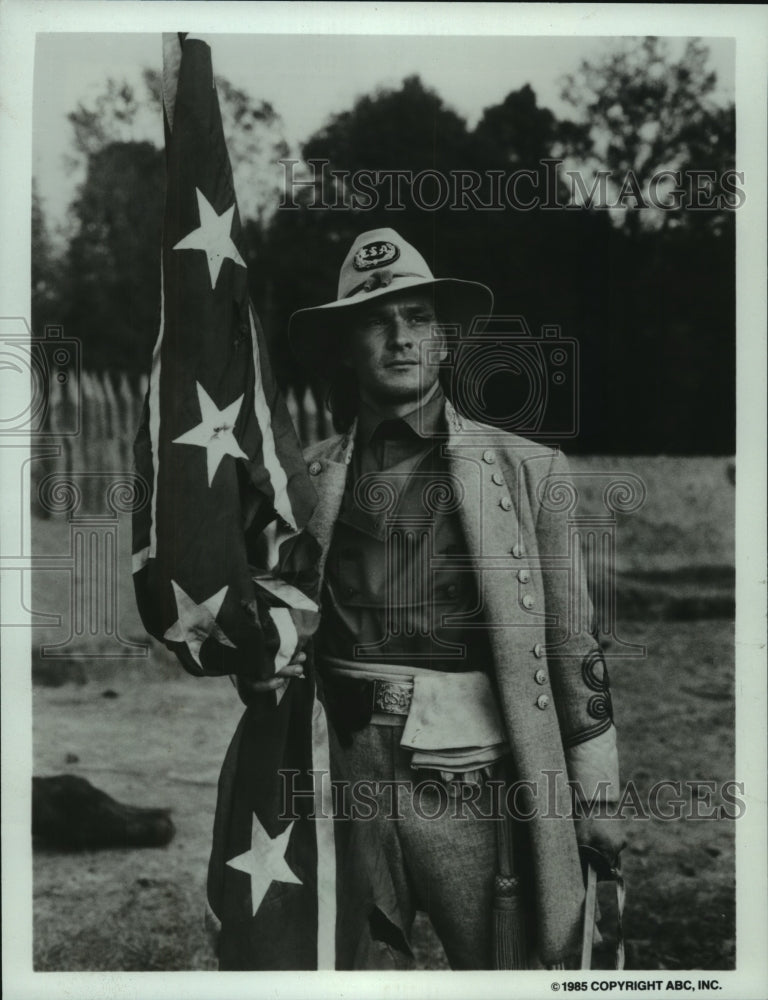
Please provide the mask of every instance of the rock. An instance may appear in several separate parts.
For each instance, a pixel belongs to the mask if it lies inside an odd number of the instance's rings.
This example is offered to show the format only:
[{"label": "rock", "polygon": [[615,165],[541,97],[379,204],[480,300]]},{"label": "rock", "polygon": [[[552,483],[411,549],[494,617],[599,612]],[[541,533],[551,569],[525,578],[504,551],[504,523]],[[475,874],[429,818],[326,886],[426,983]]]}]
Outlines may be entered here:
[{"label": "rock", "polygon": [[33,837],[52,846],[69,849],[94,849],[108,847],[156,847],[165,845],[174,837],[175,829],[167,808],[146,808],[124,805],[90,784],[86,779],[73,775],[60,775],[51,777],[32,777],[32,829]]}]

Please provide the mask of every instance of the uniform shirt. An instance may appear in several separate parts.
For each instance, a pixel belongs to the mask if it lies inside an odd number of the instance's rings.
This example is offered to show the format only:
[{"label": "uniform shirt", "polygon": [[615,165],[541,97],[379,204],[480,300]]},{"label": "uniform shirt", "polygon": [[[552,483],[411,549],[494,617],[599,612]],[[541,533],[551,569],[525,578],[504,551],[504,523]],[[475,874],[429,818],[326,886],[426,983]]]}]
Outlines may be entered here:
[{"label": "uniform shirt", "polygon": [[490,659],[472,567],[451,565],[451,558],[466,555],[452,480],[440,445],[445,444],[444,396],[439,388],[421,407],[402,418],[387,419],[363,404],[343,500],[328,554],[322,600],[322,622],[317,644],[321,655],[372,663],[394,663],[448,671],[487,669]]}]

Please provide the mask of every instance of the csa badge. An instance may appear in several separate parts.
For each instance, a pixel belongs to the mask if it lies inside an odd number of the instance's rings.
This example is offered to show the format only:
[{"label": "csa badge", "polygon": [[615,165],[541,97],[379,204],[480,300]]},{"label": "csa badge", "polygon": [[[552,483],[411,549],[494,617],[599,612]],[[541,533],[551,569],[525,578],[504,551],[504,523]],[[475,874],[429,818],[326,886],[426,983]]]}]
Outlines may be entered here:
[{"label": "csa badge", "polygon": [[396,245],[388,241],[375,241],[365,245],[358,250],[353,258],[353,267],[359,271],[364,271],[396,261],[400,255],[400,251]]}]

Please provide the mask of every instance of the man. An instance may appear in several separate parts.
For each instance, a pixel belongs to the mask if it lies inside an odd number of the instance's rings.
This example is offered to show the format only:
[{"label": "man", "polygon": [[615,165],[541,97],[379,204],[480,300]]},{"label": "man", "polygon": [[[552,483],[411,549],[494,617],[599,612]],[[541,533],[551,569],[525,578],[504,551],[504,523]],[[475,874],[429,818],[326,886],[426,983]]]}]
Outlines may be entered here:
[{"label": "man", "polygon": [[[340,434],[309,449],[308,467],[318,492],[318,505],[309,527],[322,546],[322,623],[314,646],[331,718],[338,734],[352,787],[363,782],[376,806],[361,821],[375,822],[397,897],[395,921],[408,935],[417,909],[427,911],[453,968],[494,968],[494,896],[513,868],[522,885],[523,965],[553,965],[568,960],[579,947],[584,893],[578,845],[591,845],[613,860],[620,845],[611,820],[573,819],[568,781],[578,782],[576,796],[610,798],[619,794],[616,747],[605,668],[579,560],[572,558],[562,492],[568,485],[567,465],[557,451],[467,419],[458,413],[444,392],[451,329],[467,336],[473,318],[491,314],[493,296],[483,284],[435,278],[422,256],[391,228],[358,236],[342,265],[336,300],[292,315],[291,346],[302,360],[329,372],[334,422]],[[404,964],[396,947],[382,942],[376,961],[381,968]],[[260,689],[302,674],[303,654],[273,682],[263,682]],[[517,812],[518,822],[499,821],[500,813]]]}]

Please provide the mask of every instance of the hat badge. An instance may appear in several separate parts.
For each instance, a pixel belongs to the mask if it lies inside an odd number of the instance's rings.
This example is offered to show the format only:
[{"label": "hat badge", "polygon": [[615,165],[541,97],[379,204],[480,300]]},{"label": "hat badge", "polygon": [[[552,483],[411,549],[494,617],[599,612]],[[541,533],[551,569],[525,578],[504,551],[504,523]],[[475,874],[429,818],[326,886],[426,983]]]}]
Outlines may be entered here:
[{"label": "hat badge", "polygon": [[399,247],[389,241],[379,240],[365,244],[354,254],[352,263],[355,270],[364,271],[397,261],[400,255]]}]

